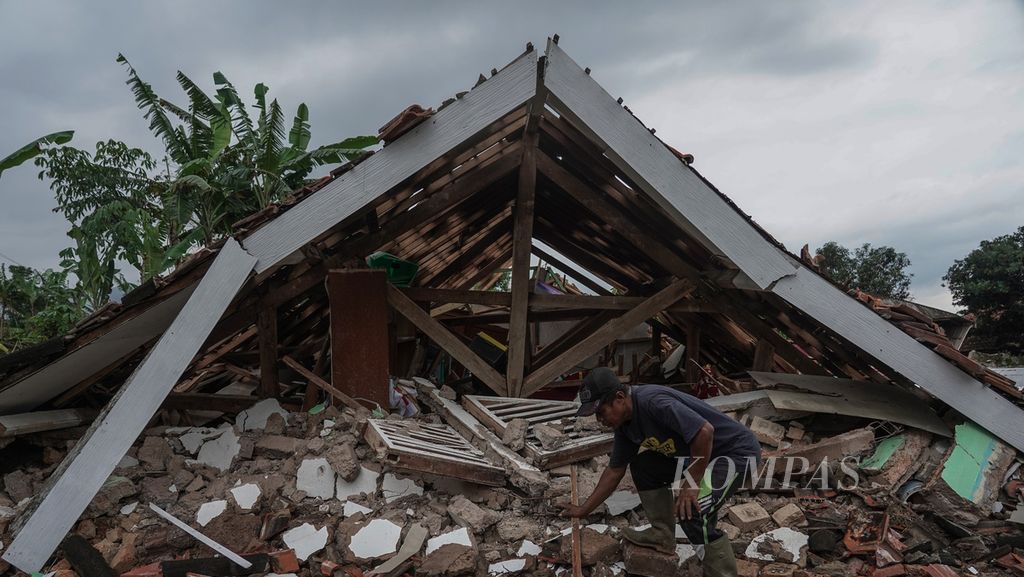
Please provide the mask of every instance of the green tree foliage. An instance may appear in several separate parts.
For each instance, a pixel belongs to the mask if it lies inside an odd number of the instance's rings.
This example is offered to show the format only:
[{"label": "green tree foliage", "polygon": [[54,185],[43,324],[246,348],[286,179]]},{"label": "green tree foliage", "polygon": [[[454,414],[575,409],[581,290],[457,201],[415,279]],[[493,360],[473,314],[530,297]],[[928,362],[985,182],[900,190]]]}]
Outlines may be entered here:
[{"label": "green tree foliage", "polygon": [[992,351],[1001,351],[1019,354],[1024,353],[1024,225],[1015,232],[983,242],[964,258],[955,261],[943,279],[953,295],[953,302],[976,316],[976,335],[980,341],[991,343]]},{"label": "green tree foliage", "polygon": [[308,106],[299,104],[288,130],[284,112],[276,100],[268,100],[269,88],[260,82],[253,90],[254,103],[250,109],[222,72],[213,74],[215,92],[211,97],[181,71],[176,76],[187,103],[183,107],[159,96],[122,54],[116,60],[127,69],[129,87],[152,132],[163,144],[165,153],[162,164],[144,151],[114,140],[97,143],[94,153],[68,146],[56,147],[43,145],[67,143],[68,132],[45,136],[5,159],[2,167],[15,166],[34,156],[40,179],[48,179],[57,199],[58,209],[72,225],[69,234],[75,245],[61,252],[65,271],[75,275],[87,309],[102,307],[115,285],[126,291],[131,287],[117,263],[129,262],[142,281],[168,270],[195,247],[211,243],[231,233],[233,223],[280,200],[303,185],[316,167],[346,162],[379,141],[374,136],[358,136],[312,149]]},{"label": "green tree foliage", "polygon": [[65,144],[72,139],[74,131],[61,131],[38,138],[4,158],[0,160],[0,175],[6,170],[18,166],[42,153],[47,146]]},{"label": "green tree foliage", "polygon": [[28,267],[0,265],[0,353],[9,352],[32,345],[68,332],[81,316],[82,311],[76,292],[68,286],[67,272],[48,270],[40,272]]},{"label": "green tree foliage", "polygon": [[872,247],[868,242],[853,251],[833,241],[829,241],[817,250],[816,254],[822,257],[820,268],[823,273],[842,286],[861,290],[876,296],[902,300],[910,299],[910,283],[913,275],[905,270],[912,264],[906,254],[887,246]]}]

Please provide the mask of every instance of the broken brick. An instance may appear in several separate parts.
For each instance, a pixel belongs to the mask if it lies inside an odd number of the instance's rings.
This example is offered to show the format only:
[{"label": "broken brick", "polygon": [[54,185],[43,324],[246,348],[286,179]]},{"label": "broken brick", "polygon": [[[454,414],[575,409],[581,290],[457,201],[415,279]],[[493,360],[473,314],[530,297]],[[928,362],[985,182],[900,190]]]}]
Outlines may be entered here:
[{"label": "broken brick", "polygon": [[631,543],[625,543],[623,547],[623,557],[627,572],[645,577],[661,577],[667,575],[674,575],[678,565],[678,558],[675,554],[667,555],[650,548],[637,546]]},{"label": "broken brick", "polygon": [[783,527],[792,527],[806,524],[806,519],[801,509],[793,503],[789,503],[772,513],[772,517],[778,526]]},{"label": "broken brick", "polygon": [[275,573],[297,573],[300,568],[298,558],[293,548],[269,553],[271,565]]},{"label": "broken brick", "polygon": [[755,502],[750,502],[731,506],[727,513],[729,519],[731,523],[740,529],[741,533],[752,531],[760,527],[769,521],[770,517],[766,510],[759,504]]}]

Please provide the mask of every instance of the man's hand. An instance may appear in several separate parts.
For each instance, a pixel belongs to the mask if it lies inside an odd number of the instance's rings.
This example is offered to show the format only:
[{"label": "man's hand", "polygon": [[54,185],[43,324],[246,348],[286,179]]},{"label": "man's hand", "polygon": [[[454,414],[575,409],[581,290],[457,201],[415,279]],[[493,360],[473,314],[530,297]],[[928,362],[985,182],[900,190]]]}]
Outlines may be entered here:
[{"label": "man's hand", "polygon": [[676,502],[676,511],[679,519],[684,520],[697,519],[701,515],[698,500],[698,488],[694,487],[684,487],[680,489]]},{"label": "man's hand", "polygon": [[588,513],[582,506],[578,505],[568,505],[561,511],[561,516],[567,518],[580,518],[585,517]]}]

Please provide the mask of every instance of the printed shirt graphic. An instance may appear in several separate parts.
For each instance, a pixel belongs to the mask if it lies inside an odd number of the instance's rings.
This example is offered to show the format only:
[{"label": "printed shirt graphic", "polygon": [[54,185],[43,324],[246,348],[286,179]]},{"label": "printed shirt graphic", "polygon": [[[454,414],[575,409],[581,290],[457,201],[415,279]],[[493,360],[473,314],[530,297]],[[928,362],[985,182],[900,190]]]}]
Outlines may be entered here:
[{"label": "printed shirt graphic", "polygon": [[625,467],[640,450],[653,451],[670,458],[690,456],[690,444],[705,422],[710,422],[715,429],[712,450],[712,458],[719,456],[745,457],[749,455],[760,455],[760,445],[750,430],[696,397],[659,385],[640,385],[631,388],[634,414],[630,421],[616,430],[609,466],[615,468]]}]

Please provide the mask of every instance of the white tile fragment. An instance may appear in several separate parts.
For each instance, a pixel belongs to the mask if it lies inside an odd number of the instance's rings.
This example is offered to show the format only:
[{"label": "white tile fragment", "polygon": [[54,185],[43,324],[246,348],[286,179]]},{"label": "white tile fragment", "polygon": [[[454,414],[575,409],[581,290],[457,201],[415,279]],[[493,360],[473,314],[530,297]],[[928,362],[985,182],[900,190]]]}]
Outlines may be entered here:
[{"label": "white tile fragment", "polygon": [[357,513],[368,514],[372,512],[372,509],[363,506],[351,501],[346,501],[344,505],[343,512],[343,517],[348,517]]},{"label": "white tile fragment", "polygon": [[249,408],[239,413],[236,419],[236,424],[242,431],[251,430],[261,430],[265,428],[267,420],[271,414],[278,413],[284,418],[287,424],[289,413],[282,408],[276,398],[270,398],[261,401]]},{"label": "white tile fragment", "polygon": [[195,455],[205,441],[218,437],[224,432],[218,429],[201,427],[185,428],[185,432],[178,438],[187,452],[191,455]]},{"label": "white tile fragment", "polygon": [[134,512],[139,504],[140,502],[136,501],[127,504],[120,509],[120,513],[123,515],[129,515]]},{"label": "white tile fragment", "polygon": [[526,559],[511,559],[496,563],[490,564],[488,568],[488,573],[491,575],[499,575],[503,574],[516,573],[523,570],[526,564]]},{"label": "white tile fragment", "polygon": [[696,555],[699,559],[703,559],[704,549],[704,545],[695,545],[687,543],[677,544],[676,549],[676,553],[679,559],[679,563],[681,564],[692,557]]},{"label": "white tile fragment", "polygon": [[402,528],[394,523],[384,519],[374,519],[352,536],[349,545],[349,549],[356,558],[369,560],[396,552],[401,534]]},{"label": "white tile fragment", "polygon": [[306,493],[308,497],[327,499],[333,498],[335,493],[335,473],[333,469],[325,458],[315,458],[313,459],[305,459],[299,467],[297,474],[296,488]]},{"label": "white tile fragment", "polygon": [[523,540],[522,544],[516,554],[519,557],[523,557],[529,555],[536,555],[541,554],[542,548],[538,545],[529,540]]},{"label": "white tile fragment", "polygon": [[328,528],[325,526],[318,530],[312,525],[306,522],[302,525],[284,532],[282,538],[286,546],[295,550],[296,556],[300,561],[304,561],[312,554],[321,550],[326,546],[328,534]]},{"label": "white tile fragment", "polygon": [[787,527],[783,527],[755,537],[751,542],[745,552],[746,558],[768,561],[776,561],[771,555],[759,552],[759,545],[769,539],[774,539],[782,543],[785,549],[792,555],[795,562],[801,558],[801,549],[808,545],[808,536],[805,534]]},{"label": "white tile fragment", "polygon": [[425,555],[428,555],[442,546],[453,543],[472,547],[473,545],[467,528],[464,527],[442,534],[427,541]]},{"label": "white tile fragment", "polygon": [[261,491],[258,485],[254,483],[249,483],[244,485],[234,487],[230,491],[236,502],[241,509],[247,510],[253,507],[261,495]]},{"label": "white tile fragment", "polygon": [[223,472],[229,469],[234,458],[240,450],[239,438],[230,425],[225,424],[221,429],[222,433],[216,438],[205,442],[200,449],[196,460],[200,463],[218,469]]},{"label": "white tile fragment", "polygon": [[415,480],[411,478],[400,479],[392,473],[386,473],[384,479],[381,491],[387,503],[389,503],[406,496],[423,494],[423,488],[416,484]]},{"label": "white tile fragment", "polygon": [[618,516],[637,507],[641,504],[639,495],[630,491],[615,491],[605,502],[610,516]]},{"label": "white tile fragment", "polygon": [[361,470],[356,479],[350,482],[344,480],[340,475],[337,479],[336,490],[338,499],[347,499],[351,497],[359,496],[362,492],[372,496],[376,492],[379,473],[365,467],[361,467]]},{"label": "white tile fragment", "polygon": [[226,510],[227,504],[227,500],[216,500],[201,505],[197,513],[196,519],[198,524],[204,527],[212,520],[221,514]]}]

